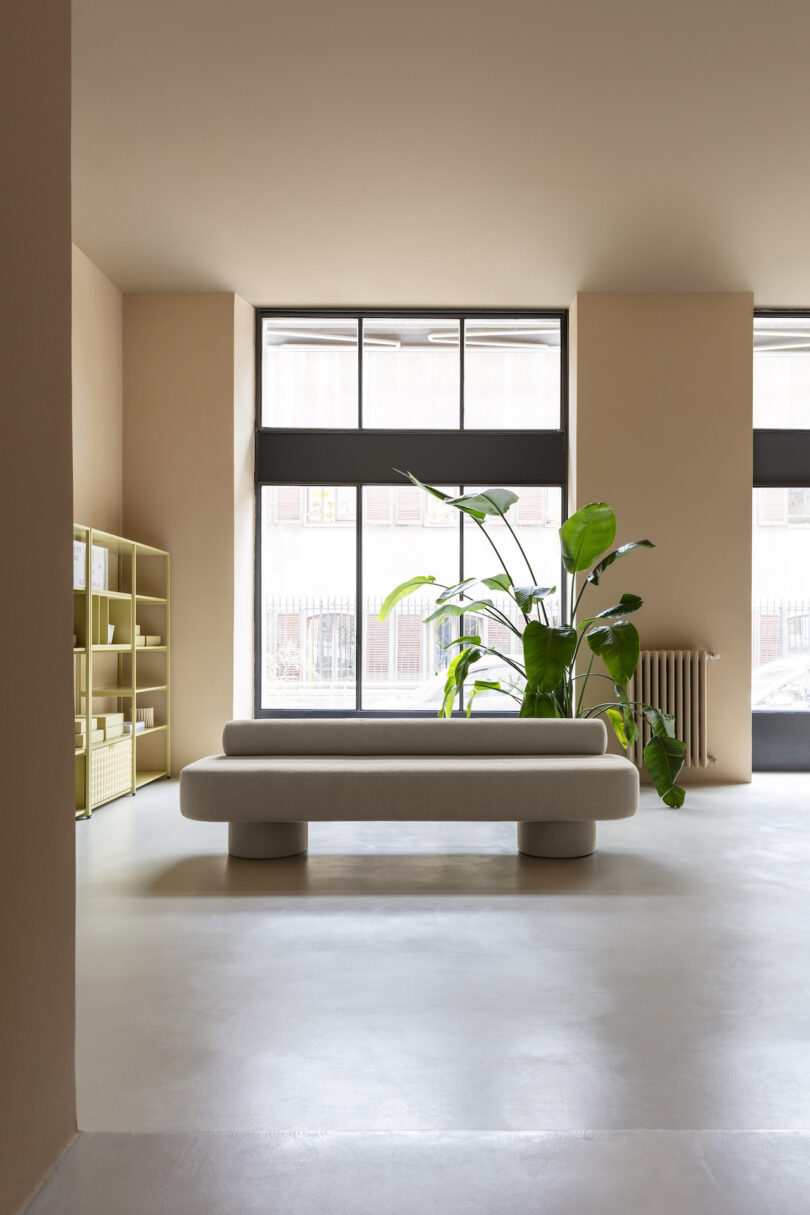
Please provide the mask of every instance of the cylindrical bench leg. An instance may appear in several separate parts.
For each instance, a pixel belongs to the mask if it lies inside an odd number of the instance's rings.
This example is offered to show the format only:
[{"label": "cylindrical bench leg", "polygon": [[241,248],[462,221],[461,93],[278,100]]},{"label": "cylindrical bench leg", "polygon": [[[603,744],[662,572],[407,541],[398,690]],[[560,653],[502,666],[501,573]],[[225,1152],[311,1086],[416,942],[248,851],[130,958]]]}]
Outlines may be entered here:
[{"label": "cylindrical bench leg", "polygon": [[306,852],[308,843],[308,822],[229,822],[228,827],[229,852],[231,856],[248,859],[278,859]]},{"label": "cylindrical bench leg", "polygon": [[589,855],[595,851],[596,841],[596,822],[583,821],[517,822],[517,844],[520,852],[537,857],[554,859],[575,858]]}]

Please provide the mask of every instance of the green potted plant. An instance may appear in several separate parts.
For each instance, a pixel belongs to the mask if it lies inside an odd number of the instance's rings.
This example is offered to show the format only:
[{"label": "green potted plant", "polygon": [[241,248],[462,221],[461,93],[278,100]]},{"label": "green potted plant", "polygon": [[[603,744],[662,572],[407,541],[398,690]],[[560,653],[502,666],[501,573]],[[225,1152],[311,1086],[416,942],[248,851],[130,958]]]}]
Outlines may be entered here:
[{"label": "green potted plant", "polygon": [[[501,568],[488,578],[467,578],[453,585],[442,584],[432,575],[417,575],[398,585],[385,599],[379,615],[382,621],[400,600],[424,586],[436,590],[435,608],[424,623],[471,614],[488,616],[520,638],[522,655],[507,654],[483,643],[479,634],[464,634],[443,648],[459,650],[448,663],[440,716],[451,717],[457,695],[471,679],[466,715],[470,716],[475,699],[484,691],[497,691],[516,700],[521,717],[576,718],[606,715],[623,749],[637,740],[640,720],[646,720],[652,734],[643,751],[645,767],[660,797],[669,807],[681,807],[686,793],[675,783],[684,761],[685,745],[675,737],[674,718],[651,705],[628,698],[627,686],[637,667],[640,650],[639,631],[627,618],[643,606],[638,595],[623,593],[615,605],[592,616],[579,618],[580,605],[587,588],[598,585],[606,569],[636,549],[654,547],[650,540],[636,540],[611,550],[616,535],[616,516],[606,503],[589,503],[567,519],[559,530],[563,566],[570,581],[566,617],[559,625],[550,623],[545,602],[557,589],[538,585],[529,559],[508,519],[508,511],[519,499],[511,490],[499,488],[453,497],[407,474],[413,484],[470,518],[484,534]],[[503,519],[529,575],[527,583],[518,585],[485,524],[492,517]],[[476,680],[473,666],[486,654],[495,656],[509,671],[509,680]],[[516,603],[520,617],[518,624],[500,609],[490,597],[474,594],[474,588],[506,594]],[[585,692],[592,678],[608,682],[613,696],[591,705],[586,703]],[[584,642],[591,653],[586,671],[577,673],[576,665]],[[598,658],[606,672],[592,670]]]}]

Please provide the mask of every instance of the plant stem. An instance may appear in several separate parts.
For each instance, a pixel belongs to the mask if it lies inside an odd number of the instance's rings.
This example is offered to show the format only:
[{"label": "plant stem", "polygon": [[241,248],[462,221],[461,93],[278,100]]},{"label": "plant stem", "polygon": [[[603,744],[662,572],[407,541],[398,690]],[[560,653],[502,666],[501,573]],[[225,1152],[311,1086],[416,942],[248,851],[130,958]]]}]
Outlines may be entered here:
[{"label": "plant stem", "polygon": [[584,694],[586,689],[589,677],[590,677],[595,655],[592,653],[587,671],[584,677],[584,681],[580,692],[577,704],[576,717],[579,717],[583,701]]},{"label": "plant stem", "polygon": [[484,535],[497,557],[499,562],[511,585],[514,585],[514,581],[508,569],[504,560],[495,544],[487,532],[485,527],[482,522],[471,515],[471,517]]},{"label": "plant stem", "polygon": [[532,581],[533,585],[537,585],[537,580],[527,555],[517,536],[507,518],[505,512],[501,510],[497,503],[495,502],[485,494],[480,495],[494,506],[506,525],[512,536],[523,557]]},{"label": "plant stem", "polygon": [[[493,604],[490,608],[490,605],[478,610],[489,615],[497,622],[504,623],[517,637],[522,637],[521,633],[505,614]],[[475,602],[474,597],[469,595],[464,592],[460,592],[459,597],[463,599],[466,598],[471,602]],[[492,617],[491,613],[496,613],[498,618]]]}]

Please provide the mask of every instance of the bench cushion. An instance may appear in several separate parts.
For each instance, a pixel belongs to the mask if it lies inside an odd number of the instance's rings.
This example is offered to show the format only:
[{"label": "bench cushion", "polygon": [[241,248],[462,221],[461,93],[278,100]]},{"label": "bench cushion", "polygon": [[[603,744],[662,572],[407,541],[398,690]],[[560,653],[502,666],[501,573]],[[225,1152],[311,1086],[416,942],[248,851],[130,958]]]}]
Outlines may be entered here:
[{"label": "bench cushion", "polygon": [[601,755],[606,751],[607,733],[602,720],[486,718],[445,720],[413,717],[378,719],[304,719],[231,721],[224,727],[223,752],[231,756],[288,755],[416,755]]},{"label": "bench cushion", "polygon": [[637,808],[639,781],[637,769],[623,757],[610,755],[358,756],[347,755],[285,756],[222,756],[210,756],[182,769],[179,798],[183,815],[192,819],[240,822],[425,820],[430,821],[545,821],[611,819],[632,816]]}]

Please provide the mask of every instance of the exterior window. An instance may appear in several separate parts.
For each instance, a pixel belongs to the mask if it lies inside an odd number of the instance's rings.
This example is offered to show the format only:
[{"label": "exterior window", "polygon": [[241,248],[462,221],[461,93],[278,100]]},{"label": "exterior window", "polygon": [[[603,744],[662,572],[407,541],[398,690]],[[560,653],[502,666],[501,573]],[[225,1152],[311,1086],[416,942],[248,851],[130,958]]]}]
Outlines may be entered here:
[{"label": "exterior window", "polygon": [[[378,615],[386,594],[412,574],[431,574],[450,586],[465,577],[494,575],[493,553],[476,529],[441,501],[404,482],[395,469],[408,469],[453,495],[492,485],[518,486],[520,504],[509,517],[521,543],[530,550],[537,577],[551,585],[561,585],[556,530],[561,524],[566,472],[566,399],[567,315],[559,311],[509,315],[412,313],[352,315],[342,313],[286,315],[259,309],[257,331],[262,366],[257,413],[257,597],[256,714],[435,713],[441,699],[449,646],[462,629],[480,631],[483,640],[507,651],[514,638],[508,627],[473,615],[425,623],[434,606],[429,593],[405,598],[383,622]],[[517,610],[509,596],[488,591],[509,620]],[[507,711],[512,702],[494,694],[482,711]],[[495,680],[503,674],[492,667],[479,676]]]},{"label": "exterior window", "polygon": [[753,589],[752,687],[754,768],[807,768],[810,758],[810,314],[777,312],[756,313],[754,324],[754,420]]}]

